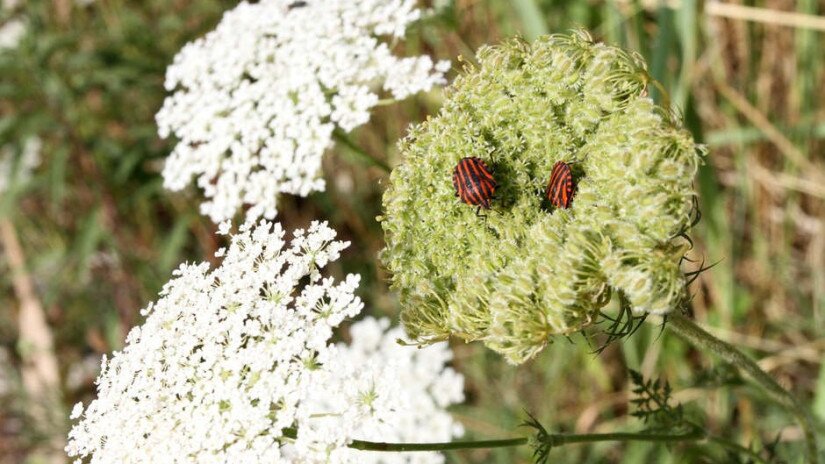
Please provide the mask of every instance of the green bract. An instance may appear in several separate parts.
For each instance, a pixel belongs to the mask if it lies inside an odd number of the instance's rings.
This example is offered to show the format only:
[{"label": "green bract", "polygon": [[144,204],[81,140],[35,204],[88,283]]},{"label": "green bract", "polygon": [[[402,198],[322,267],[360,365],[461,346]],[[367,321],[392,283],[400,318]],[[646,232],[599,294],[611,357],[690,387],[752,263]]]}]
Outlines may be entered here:
[{"label": "green bract", "polygon": [[[468,340],[480,340],[515,364],[525,361],[543,348],[553,335],[575,332],[594,322],[613,292],[622,291],[635,313],[665,313],[678,306],[684,295],[685,277],[679,265],[690,245],[684,236],[695,214],[693,179],[703,152],[669,112],[655,105],[646,92],[651,80],[640,57],[611,46],[594,43],[586,33],[541,37],[531,45],[519,39],[478,51],[479,67],[467,67],[451,86],[440,115],[414,128],[400,146],[406,161],[392,173],[390,185],[384,197],[385,217],[381,220],[388,239],[382,257],[392,274],[393,287],[400,291],[403,321],[411,337],[424,342],[455,335]],[[477,217],[475,207],[459,202],[451,181],[452,171],[461,157],[475,156],[487,161],[499,185],[491,209]],[[570,209],[553,209],[542,196],[555,162],[563,161],[571,165],[578,186]]]}]

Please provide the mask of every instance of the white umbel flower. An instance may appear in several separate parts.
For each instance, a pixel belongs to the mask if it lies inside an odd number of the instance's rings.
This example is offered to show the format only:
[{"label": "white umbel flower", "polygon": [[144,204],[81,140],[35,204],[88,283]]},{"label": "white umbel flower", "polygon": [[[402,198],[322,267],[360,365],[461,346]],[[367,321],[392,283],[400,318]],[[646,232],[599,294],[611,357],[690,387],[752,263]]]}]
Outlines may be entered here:
[{"label": "white umbel flower", "polygon": [[[335,328],[345,319],[357,315],[364,305],[354,293],[360,277],[349,274],[341,283],[321,276],[320,270],[349,244],[335,240],[335,232],[324,223],[313,223],[307,231],[297,230],[288,245],[280,225],[263,222],[256,226],[244,226],[222,253],[223,263],[211,271],[207,263],[182,265],[162,291],[160,300],[143,310],[147,322],[129,332],[124,350],[103,359],[97,398],[84,408],[76,404],[71,417],[80,419],[69,434],[68,454],[92,463],[204,463],[367,462],[375,454],[340,450],[354,439],[368,438],[374,424],[385,438],[448,439],[458,430],[443,408],[461,399],[461,376],[444,366],[450,355],[444,345],[428,351],[391,352],[402,348],[387,345],[397,332],[384,333],[384,323],[364,322],[354,325],[353,346],[336,346],[329,342]],[[440,456],[433,454],[430,459],[400,462],[439,462]],[[398,462],[382,459],[373,462]]]},{"label": "white umbel flower", "polygon": [[175,136],[179,141],[167,160],[163,173],[165,187],[180,191],[195,177],[206,198],[200,209],[216,223],[232,217],[242,207],[248,204],[247,220],[275,217],[278,193],[288,193],[303,196],[326,187],[319,175],[322,155],[332,144],[333,129],[349,131],[369,121],[369,112],[378,102],[381,88],[397,100],[443,83],[449,62],[434,63],[429,56],[397,58],[381,38],[401,39],[407,26],[421,16],[413,0],[266,0],[253,4],[243,2],[227,13],[214,31],[184,47],[167,70],[166,87],[170,93],[156,117],[161,137]]},{"label": "white umbel flower", "polygon": [[[434,452],[397,453],[356,451],[342,446],[351,436],[362,440],[399,443],[422,442],[446,442],[463,433],[463,428],[444,410],[447,406],[463,401],[463,377],[450,368],[443,367],[453,356],[446,342],[421,349],[399,345],[397,340],[406,337],[401,327],[390,328],[388,319],[367,318],[351,326],[352,341],[349,345],[339,344],[327,351],[324,361],[334,366],[314,376],[312,388],[315,393],[308,398],[306,411],[313,416],[302,423],[295,446],[300,455],[319,462],[341,462],[365,464],[440,463],[444,461],[442,455]],[[337,437],[336,447],[320,448],[317,443],[328,443],[330,437]]]},{"label": "white umbel flower", "polygon": [[27,32],[27,23],[22,19],[18,18],[14,18],[0,25],[0,51],[15,49]]}]

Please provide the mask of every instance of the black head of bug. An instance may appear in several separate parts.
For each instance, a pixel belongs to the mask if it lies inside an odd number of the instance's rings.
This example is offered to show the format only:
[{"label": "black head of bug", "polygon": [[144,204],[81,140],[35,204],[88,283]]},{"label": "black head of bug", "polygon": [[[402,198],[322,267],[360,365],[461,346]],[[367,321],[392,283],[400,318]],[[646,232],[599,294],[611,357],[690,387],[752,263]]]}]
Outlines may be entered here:
[{"label": "black head of bug", "polygon": [[294,9],[305,7],[308,5],[306,1],[300,1],[300,0],[292,3],[287,6],[288,11],[290,11]]}]

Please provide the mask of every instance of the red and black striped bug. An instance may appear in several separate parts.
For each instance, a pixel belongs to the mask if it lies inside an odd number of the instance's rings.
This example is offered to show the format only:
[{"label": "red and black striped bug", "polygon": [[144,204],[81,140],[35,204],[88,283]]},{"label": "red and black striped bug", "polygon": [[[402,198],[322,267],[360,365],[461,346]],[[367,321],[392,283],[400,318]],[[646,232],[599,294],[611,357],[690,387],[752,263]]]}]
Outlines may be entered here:
[{"label": "red and black striped bug", "polygon": [[567,163],[560,161],[553,166],[550,178],[545,191],[545,196],[555,208],[568,208],[573,198],[574,194],[575,185],[570,167]]},{"label": "red and black striped bug", "polygon": [[460,160],[453,171],[452,181],[458,197],[466,204],[479,206],[476,212],[478,214],[481,208],[489,209],[497,184],[490,170],[484,161],[476,157],[465,157]]}]

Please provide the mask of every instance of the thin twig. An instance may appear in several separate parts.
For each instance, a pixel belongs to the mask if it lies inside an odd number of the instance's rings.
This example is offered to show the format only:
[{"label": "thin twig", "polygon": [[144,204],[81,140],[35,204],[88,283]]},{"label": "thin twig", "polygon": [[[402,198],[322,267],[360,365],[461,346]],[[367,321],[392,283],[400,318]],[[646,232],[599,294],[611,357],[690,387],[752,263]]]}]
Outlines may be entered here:
[{"label": "thin twig", "polygon": [[705,13],[709,16],[713,16],[764,23],[767,24],[785,26],[804,29],[809,29],[825,31],[825,17],[794,12],[790,12],[773,9],[748,6],[737,4],[718,1],[711,1],[706,3],[705,8]]},{"label": "thin twig", "polygon": [[[771,25],[825,31],[825,17],[821,16],[773,9],[749,6],[719,1],[709,1],[705,3],[704,14],[708,16],[755,22]],[[678,10],[683,7],[681,0],[643,0],[637,4],[631,0],[616,0],[617,4],[623,7],[627,16],[632,16],[640,10],[654,11],[662,7]]]},{"label": "thin twig", "polygon": [[743,116],[764,133],[769,140],[775,145],[780,152],[799,168],[821,180],[825,179],[819,167],[810,161],[803,152],[799,149],[784,135],[776,127],[769,119],[743,96],[721,79],[715,79],[715,85],[717,89]]},{"label": "thin twig", "polygon": [[825,199],[825,186],[823,183],[781,172],[774,172],[765,168],[760,165],[758,160],[754,159],[748,165],[748,169],[757,180],[769,184],[773,187],[777,187],[788,190],[792,190],[823,199]]},{"label": "thin twig", "polygon": [[51,437],[49,445],[51,449],[46,452],[49,462],[56,463],[64,462],[62,450],[65,445],[63,425],[65,416],[61,403],[59,371],[56,357],[54,352],[52,331],[48,325],[45,314],[25,265],[25,257],[13,224],[6,216],[0,219],[0,242],[6,255],[11,272],[13,287],[20,306],[17,319],[20,353],[22,360],[21,375],[29,403],[28,411],[41,432]]}]

